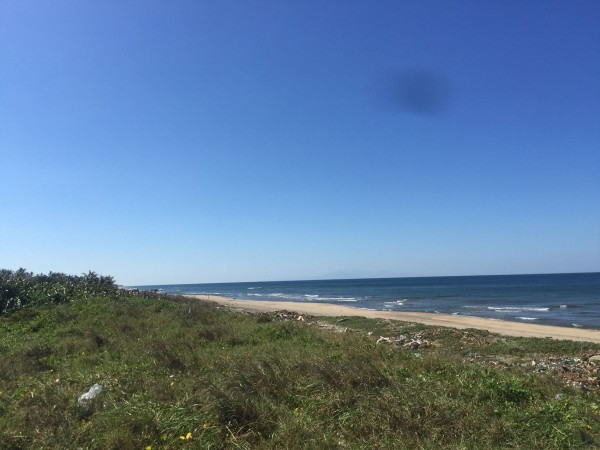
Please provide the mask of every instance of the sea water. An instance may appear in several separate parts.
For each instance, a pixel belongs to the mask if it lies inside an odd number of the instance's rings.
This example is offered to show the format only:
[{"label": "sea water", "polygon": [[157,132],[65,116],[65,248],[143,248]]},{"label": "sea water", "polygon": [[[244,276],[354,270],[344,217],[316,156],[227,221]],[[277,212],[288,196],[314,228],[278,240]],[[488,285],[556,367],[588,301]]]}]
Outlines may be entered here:
[{"label": "sea water", "polygon": [[512,321],[556,325],[568,327],[600,328],[600,273],[578,273],[572,274],[508,275],[439,277],[358,279],[194,284],[137,286],[141,289],[161,289],[167,293],[220,295],[249,301],[256,300],[343,304],[359,308],[376,310],[425,312],[474,316]]}]

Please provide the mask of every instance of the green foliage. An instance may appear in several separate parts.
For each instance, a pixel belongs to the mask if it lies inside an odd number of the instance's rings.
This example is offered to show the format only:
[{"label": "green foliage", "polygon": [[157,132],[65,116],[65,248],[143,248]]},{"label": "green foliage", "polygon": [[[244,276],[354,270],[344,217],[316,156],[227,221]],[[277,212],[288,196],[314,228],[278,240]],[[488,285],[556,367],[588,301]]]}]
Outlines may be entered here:
[{"label": "green foliage", "polygon": [[[80,276],[51,272],[47,274],[34,274],[22,268],[15,271],[0,268],[0,315],[7,315],[26,307],[35,305],[62,304],[77,300],[86,300],[93,297],[109,295],[114,297],[132,295],[132,293],[118,287],[112,276],[103,276],[91,271]],[[137,296],[156,296],[158,295],[148,292],[137,292]]]},{"label": "green foliage", "polygon": [[534,398],[535,394],[531,389],[527,387],[523,378],[514,375],[506,377],[495,371],[486,371],[483,375],[482,379],[485,390],[484,397],[497,402],[504,402],[516,404],[520,404],[528,401]]}]

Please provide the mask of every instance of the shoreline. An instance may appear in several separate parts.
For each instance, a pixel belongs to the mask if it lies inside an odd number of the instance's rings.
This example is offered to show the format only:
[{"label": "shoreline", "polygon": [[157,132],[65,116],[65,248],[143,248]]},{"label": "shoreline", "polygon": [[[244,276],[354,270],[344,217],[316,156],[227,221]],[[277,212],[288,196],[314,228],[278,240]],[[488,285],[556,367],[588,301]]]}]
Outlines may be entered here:
[{"label": "shoreline", "polygon": [[252,312],[270,312],[282,310],[291,310],[295,312],[317,316],[357,316],[375,319],[387,319],[408,322],[414,322],[432,326],[441,326],[460,329],[471,328],[478,329],[509,336],[547,338],[600,343],[600,331],[582,328],[571,328],[556,326],[522,323],[471,316],[413,312],[382,311],[356,308],[351,306],[320,303],[281,302],[274,301],[242,300],[213,295],[185,294],[185,297],[206,301],[211,301],[237,309]]}]

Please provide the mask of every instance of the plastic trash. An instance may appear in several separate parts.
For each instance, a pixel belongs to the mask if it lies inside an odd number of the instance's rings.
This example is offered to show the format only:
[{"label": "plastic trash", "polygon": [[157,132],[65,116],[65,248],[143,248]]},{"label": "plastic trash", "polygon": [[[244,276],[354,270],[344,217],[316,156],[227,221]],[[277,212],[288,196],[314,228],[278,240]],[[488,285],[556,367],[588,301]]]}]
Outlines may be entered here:
[{"label": "plastic trash", "polygon": [[97,396],[99,395],[102,390],[102,386],[99,384],[94,384],[87,392],[81,395],[78,399],[78,405],[81,406],[86,406],[88,401],[89,401],[93,399]]}]

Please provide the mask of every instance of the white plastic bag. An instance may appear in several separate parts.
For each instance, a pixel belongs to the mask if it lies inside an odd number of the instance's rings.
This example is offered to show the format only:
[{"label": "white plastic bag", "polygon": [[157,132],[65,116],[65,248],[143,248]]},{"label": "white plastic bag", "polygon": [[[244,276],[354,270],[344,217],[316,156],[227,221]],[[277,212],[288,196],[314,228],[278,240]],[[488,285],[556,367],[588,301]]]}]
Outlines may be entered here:
[{"label": "white plastic bag", "polygon": [[89,391],[81,395],[78,400],[78,405],[81,406],[86,406],[88,401],[89,401],[95,398],[102,390],[102,386],[99,384],[94,384],[89,390]]}]

